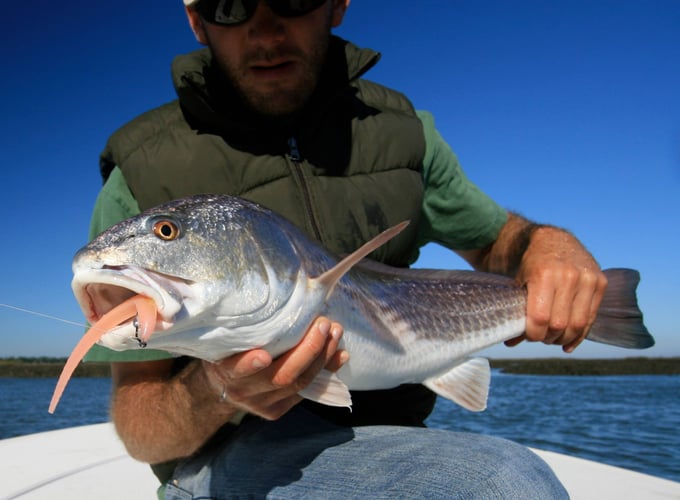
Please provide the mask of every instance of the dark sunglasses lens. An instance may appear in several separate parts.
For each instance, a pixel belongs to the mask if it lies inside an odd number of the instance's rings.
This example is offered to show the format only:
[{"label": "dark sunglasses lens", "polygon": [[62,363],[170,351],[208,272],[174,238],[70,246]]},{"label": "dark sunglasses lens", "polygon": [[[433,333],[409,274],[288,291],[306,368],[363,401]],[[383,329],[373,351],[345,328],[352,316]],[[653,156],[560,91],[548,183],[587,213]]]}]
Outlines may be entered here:
[{"label": "dark sunglasses lens", "polygon": [[257,5],[257,0],[200,0],[196,8],[201,16],[207,21],[215,24],[226,25],[234,25],[247,21],[253,14]]},{"label": "dark sunglasses lens", "polygon": [[289,17],[302,16],[321,6],[327,0],[269,0],[267,3],[274,12],[280,16]]},{"label": "dark sunglasses lens", "polygon": [[[234,25],[242,23],[251,18],[257,8],[258,0],[200,0],[196,7],[200,15],[207,21],[211,23],[223,25]],[[323,4],[327,0],[268,0],[267,3],[272,10],[278,15],[284,17],[293,17],[305,15]]]}]

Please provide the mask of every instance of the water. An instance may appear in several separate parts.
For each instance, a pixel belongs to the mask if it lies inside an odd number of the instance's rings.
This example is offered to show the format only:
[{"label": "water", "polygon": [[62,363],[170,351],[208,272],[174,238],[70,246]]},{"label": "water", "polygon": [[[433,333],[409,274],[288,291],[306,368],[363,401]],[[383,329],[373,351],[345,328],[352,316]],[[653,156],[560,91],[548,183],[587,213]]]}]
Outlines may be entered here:
[{"label": "water", "polygon": [[433,427],[495,435],[519,442],[527,446],[564,453],[679,481],[680,475],[680,376],[550,376],[506,375],[495,373],[492,379],[491,391],[487,411],[479,413],[468,412],[441,397],[427,424]]},{"label": "water", "polygon": [[[488,410],[480,413],[471,413],[440,397],[427,425],[433,427],[501,436],[529,446],[573,455],[673,480],[680,482],[680,376],[556,377],[493,374]],[[47,414],[47,408],[56,379],[0,379],[0,439],[31,433],[108,421],[110,379],[73,378],[54,415]]]},{"label": "water", "polygon": [[49,414],[47,410],[57,378],[0,378],[0,439],[75,426],[106,422],[108,418],[108,408],[110,396],[110,378],[72,378],[54,414]]}]

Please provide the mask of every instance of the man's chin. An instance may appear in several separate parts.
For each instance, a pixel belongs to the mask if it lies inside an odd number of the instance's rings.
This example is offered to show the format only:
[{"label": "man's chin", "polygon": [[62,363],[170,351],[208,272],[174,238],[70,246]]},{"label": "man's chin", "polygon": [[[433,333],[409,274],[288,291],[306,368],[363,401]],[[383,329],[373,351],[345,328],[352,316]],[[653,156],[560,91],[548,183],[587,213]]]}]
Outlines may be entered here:
[{"label": "man's chin", "polygon": [[273,118],[284,118],[296,114],[304,105],[307,99],[302,97],[299,92],[293,93],[288,93],[282,90],[253,94],[247,96],[247,101],[250,107],[256,112],[261,115]]}]

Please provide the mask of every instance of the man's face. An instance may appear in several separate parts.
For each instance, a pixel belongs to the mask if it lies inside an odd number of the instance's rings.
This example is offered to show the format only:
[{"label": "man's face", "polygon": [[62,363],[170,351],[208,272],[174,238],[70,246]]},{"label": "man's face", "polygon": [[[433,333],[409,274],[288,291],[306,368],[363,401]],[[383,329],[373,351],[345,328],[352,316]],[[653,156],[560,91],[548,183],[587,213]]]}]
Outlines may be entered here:
[{"label": "man's face", "polygon": [[195,11],[188,10],[190,23],[199,41],[209,46],[217,63],[249,106],[259,113],[274,117],[286,116],[299,110],[307,101],[316,87],[325,58],[329,41],[331,27],[339,25],[346,6],[344,2],[326,2],[318,8],[300,17],[281,17],[272,12],[266,3],[261,1],[252,18],[242,24],[231,26],[219,26],[200,19]]}]

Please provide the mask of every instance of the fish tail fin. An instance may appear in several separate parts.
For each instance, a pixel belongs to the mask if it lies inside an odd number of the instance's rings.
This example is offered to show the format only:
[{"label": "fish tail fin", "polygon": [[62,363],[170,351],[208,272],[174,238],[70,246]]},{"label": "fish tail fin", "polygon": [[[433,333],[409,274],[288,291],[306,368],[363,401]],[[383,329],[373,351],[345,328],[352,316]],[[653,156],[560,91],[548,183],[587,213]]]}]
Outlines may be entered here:
[{"label": "fish tail fin", "polygon": [[319,285],[327,289],[326,299],[331,295],[338,281],[355,265],[373,251],[381,246],[404,230],[410,221],[404,221],[384,231],[366,243],[343,259],[330,269],[314,279]]},{"label": "fish tail fin", "polygon": [[643,314],[637,304],[636,289],[640,279],[639,271],[631,269],[621,268],[617,269],[608,269],[604,271],[609,282],[595,321],[587,338],[590,340],[625,348],[638,349],[644,349],[653,346],[655,341],[643,323]]}]

